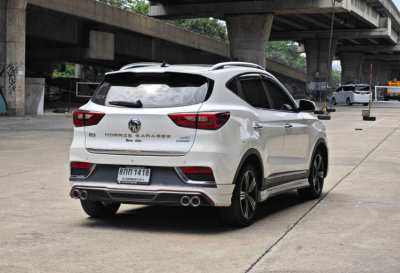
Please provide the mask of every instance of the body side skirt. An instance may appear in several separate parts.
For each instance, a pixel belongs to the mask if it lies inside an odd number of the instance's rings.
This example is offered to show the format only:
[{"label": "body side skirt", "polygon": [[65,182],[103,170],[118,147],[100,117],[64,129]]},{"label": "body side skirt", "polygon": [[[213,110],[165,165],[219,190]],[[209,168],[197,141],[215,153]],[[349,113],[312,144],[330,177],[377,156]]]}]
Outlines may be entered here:
[{"label": "body side skirt", "polygon": [[259,196],[258,201],[260,202],[264,201],[268,198],[270,197],[286,191],[302,188],[309,186],[309,183],[308,178],[304,178],[297,180],[293,181],[282,184],[269,188],[263,190],[259,192]]},{"label": "body side skirt", "polygon": [[294,181],[308,178],[309,174],[308,170],[301,170],[297,171],[293,171],[289,172],[279,173],[272,174],[266,178],[265,177],[263,183],[261,191],[262,190],[269,189]]}]

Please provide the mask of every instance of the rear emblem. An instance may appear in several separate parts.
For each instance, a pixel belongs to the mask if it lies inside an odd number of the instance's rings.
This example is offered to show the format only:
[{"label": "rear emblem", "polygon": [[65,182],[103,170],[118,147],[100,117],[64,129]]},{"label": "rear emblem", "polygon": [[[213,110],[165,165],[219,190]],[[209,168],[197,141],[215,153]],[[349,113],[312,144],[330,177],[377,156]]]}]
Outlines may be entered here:
[{"label": "rear emblem", "polygon": [[141,127],[141,122],[138,120],[130,120],[128,124],[128,126],[129,130],[133,133],[138,133],[140,131]]}]

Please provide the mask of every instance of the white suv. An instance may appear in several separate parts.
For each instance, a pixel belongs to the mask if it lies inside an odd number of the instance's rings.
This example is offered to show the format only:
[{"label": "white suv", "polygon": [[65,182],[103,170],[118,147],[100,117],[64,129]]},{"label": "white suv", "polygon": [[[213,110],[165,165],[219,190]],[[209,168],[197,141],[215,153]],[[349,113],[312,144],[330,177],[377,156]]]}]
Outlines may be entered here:
[{"label": "white suv", "polygon": [[232,62],[218,64],[214,66],[150,64],[143,63],[129,65],[116,72],[108,73],[90,101],[73,113],[74,135],[70,153],[71,183],[71,197],[80,199],[84,210],[90,217],[109,217],[116,213],[121,203],[134,204],[154,204],[198,207],[203,206],[217,206],[224,221],[237,226],[249,225],[254,218],[258,203],[281,192],[297,189],[300,194],[308,198],[318,198],[321,194],[328,167],[328,151],[324,125],[311,114],[315,109],[315,104],[306,100],[296,102],[282,84],[273,76],[256,64]]},{"label": "white suv", "polygon": [[340,104],[345,104],[350,106],[354,104],[362,104],[365,106],[367,106],[370,100],[371,96],[370,86],[367,84],[350,84],[346,85],[341,85],[333,94],[331,98],[331,102],[333,105]]}]

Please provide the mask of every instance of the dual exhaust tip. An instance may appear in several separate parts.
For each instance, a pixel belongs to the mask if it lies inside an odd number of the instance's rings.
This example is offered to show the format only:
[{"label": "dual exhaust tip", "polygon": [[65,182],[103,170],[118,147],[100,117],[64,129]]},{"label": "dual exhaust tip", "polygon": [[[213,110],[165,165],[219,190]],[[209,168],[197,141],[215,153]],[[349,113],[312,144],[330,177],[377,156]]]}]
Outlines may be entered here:
[{"label": "dual exhaust tip", "polygon": [[[192,196],[188,196],[184,195],[186,196],[182,196],[180,200],[180,204],[185,207],[191,206],[194,207],[198,207],[201,205],[201,201],[200,197],[196,195]],[[86,200],[88,199],[88,193],[86,190],[74,189],[71,192],[71,197],[75,199]]]},{"label": "dual exhaust tip", "polygon": [[73,189],[71,192],[71,197],[77,199],[83,200],[87,200],[88,198],[88,192],[85,190]]},{"label": "dual exhaust tip", "polygon": [[196,196],[182,196],[180,200],[180,204],[185,207],[191,206],[194,207],[199,207],[201,204],[201,200],[199,196],[195,195]]}]

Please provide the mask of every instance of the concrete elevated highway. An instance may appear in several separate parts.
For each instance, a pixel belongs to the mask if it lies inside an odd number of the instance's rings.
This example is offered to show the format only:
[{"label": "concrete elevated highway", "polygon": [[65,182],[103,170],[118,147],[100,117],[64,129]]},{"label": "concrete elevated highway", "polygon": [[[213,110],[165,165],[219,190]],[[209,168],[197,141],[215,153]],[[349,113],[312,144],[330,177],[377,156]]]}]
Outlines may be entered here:
[{"label": "concrete elevated highway", "polygon": [[[226,20],[230,39],[232,57],[241,60],[256,62],[264,65],[265,43],[270,40],[289,40],[298,41],[304,44],[307,55],[307,82],[329,82],[332,59],[336,57],[342,61],[342,82],[368,82],[370,63],[375,71],[373,82],[381,84],[400,73],[399,56],[400,13],[395,4],[390,0],[324,0],[311,1],[307,0],[236,0],[215,1],[209,0],[151,0],[150,15],[159,18],[182,18],[205,17],[211,16]],[[332,16],[335,10],[333,39],[331,51],[329,42]]]},{"label": "concrete elevated highway", "polygon": [[[0,84],[7,101],[9,114],[23,115],[28,102],[25,98],[30,95],[25,82],[25,77],[36,77],[45,78],[49,76],[55,63],[67,62],[103,66],[111,69],[115,69],[128,63],[140,61],[164,61],[172,63],[214,63],[230,59],[229,44],[176,27],[166,22],[105,5],[92,0],[0,0]],[[268,60],[269,69],[280,77],[288,85],[298,89],[304,89],[306,77],[304,73]]]}]

